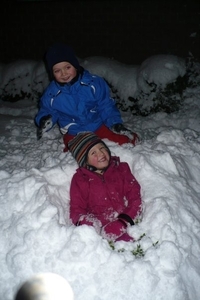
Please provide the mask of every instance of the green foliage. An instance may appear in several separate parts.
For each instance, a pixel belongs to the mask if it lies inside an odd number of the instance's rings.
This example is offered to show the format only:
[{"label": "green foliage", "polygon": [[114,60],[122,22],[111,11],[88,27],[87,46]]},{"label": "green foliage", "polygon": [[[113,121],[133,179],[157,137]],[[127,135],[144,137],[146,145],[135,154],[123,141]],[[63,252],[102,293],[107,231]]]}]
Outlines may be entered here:
[{"label": "green foliage", "polygon": [[[36,90],[31,88],[32,84],[30,76],[30,73],[26,73],[10,79],[9,80],[0,91],[1,99],[1,100],[11,102],[16,102],[20,100],[27,99],[37,99],[41,96],[42,92],[37,92]],[[37,84],[42,84],[42,82],[37,82]],[[35,81],[34,84],[36,84]]]},{"label": "green foliage", "polygon": [[[138,258],[140,257],[144,257],[145,256],[145,252],[142,247],[140,243],[138,243],[135,249],[134,249],[130,251],[132,255]],[[115,251],[115,243],[112,241],[108,241],[108,243],[112,250]],[[145,233],[143,234],[138,238],[137,242],[141,241],[143,237],[147,236],[146,235]],[[124,248],[122,248],[117,250],[118,253],[122,253],[126,251]],[[158,241],[157,241],[151,245],[153,246],[154,248],[158,243]]]},{"label": "green foliage", "polygon": [[[131,252],[134,256],[139,257],[140,257],[144,256],[144,252],[140,244],[137,244],[137,245],[136,249],[131,250]],[[115,250],[115,246],[113,241],[109,241],[108,243],[112,250]],[[125,252],[125,249],[123,248],[119,249],[118,248],[117,252]]]},{"label": "green foliage", "polygon": [[29,74],[24,75],[26,76],[19,76],[15,78],[11,78],[5,85],[1,91],[1,100],[5,101],[14,102],[18,101],[25,98],[29,98],[31,97],[31,93],[27,91],[30,89],[30,83],[28,83],[28,86],[23,89],[22,88],[19,92],[18,87],[19,82],[23,81],[23,78],[29,76]]},{"label": "green foliage", "polygon": [[2,102],[3,101],[16,102],[23,99],[27,98],[27,99],[31,98],[31,94],[29,93],[24,92],[21,90],[19,94],[11,95],[10,93],[3,91],[3,93],[1,97]]},{"label": "green foliage", "polygon": [[139,241],[145,236],[147,235],[145,233],[141,235],[138,240]]},{"label": "green foliage", "polygon": [[143,257],[145,255],[143,249],[142,249],[140,244],[138,244],[136,248],[137,249],[132,250],[131,252],[134,256],[139,257]]},{"label": "green foliage", "polygon": [[158,243],[158,242],[157,240],[155,243],[153,243],[154,248]]},{"label": "green foliage", "polygon": [[195,87],[200,85],[200,63],[194,60],[193,56],[192,58],[189,58],[188,61],[187,66],[188,64],[188,71],[187,71],[189,79],[189,87]]},{"label": "green foliage", "polygon": [[[130,97],[128,99],[130,103],[128,110],[132,112],[132,114],[137,115],[146,116],[152,113],[161,112],[171,113],[177,111],[183,103],[183,92],[189,85],[189,78],[187,73],[183,77],[179,76],[176,80],[177,81],[167,84],[163,90],[161,86],[158,86],[154,83],[147,83],[150,87],[151,93],[144,93],[142,90],[136,98]],[[119,105],[121,110],[127,110],[123,105]]]},{"label": "green foliage", "polygon": [[114,242],[112,241],[108,241],[109,245],[113,251],[114,250],[115,250]]},{"label": "green foliage", "polygon": [[[136,249],[131,250],[131,253],[136,257],[140,257],[144,256],[144,252],[140,244],[137,244],[137,245]],[[112,241],[108,241],[109,245],[110,246],[112,250],[115,250],[115,243]],[[125,249],[123,248],[119,249],[118,248],[117,252],[125,252]],[[145,232],[143,235],[142,234],[138,240],[139,241],[145,236]]]}]

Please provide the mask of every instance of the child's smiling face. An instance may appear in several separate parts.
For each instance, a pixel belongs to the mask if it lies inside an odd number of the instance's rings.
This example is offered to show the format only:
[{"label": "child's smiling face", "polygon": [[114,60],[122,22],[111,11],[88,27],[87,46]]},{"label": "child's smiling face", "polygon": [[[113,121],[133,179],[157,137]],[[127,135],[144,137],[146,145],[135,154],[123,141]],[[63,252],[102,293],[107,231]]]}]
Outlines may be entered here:
[{"label": "child's smiling face", "polygon": [[53,69],[53,74],[56,81],[60,83],[68,83],[77,75],[77,71],[73,65],[72,65],[68,62],[61,62],[56,64],[55,64],[52,69]]},{"label": "child's smiling face", "polygon": [[93,166],[97,168],[97,170],[102,170],[108,167],[110,159],[110,155],[107,148],[103,143],[99,143],[95,145],[89,150],[87,160],[87,164]]}]

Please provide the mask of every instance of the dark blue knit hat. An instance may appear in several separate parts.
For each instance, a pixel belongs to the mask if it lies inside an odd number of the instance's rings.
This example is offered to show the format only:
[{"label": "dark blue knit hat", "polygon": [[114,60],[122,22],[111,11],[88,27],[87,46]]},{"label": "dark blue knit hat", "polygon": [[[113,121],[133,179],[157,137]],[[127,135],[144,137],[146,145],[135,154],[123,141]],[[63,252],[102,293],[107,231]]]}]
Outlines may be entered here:
[{"label": "dark blue knit hat", "polygon": [[79,63],[71,47],[68,46],[62,43],[60,43],[58,42],[51,46],[47,51],[45,57],[48,69],[51,74],[52,70],[52,69],[54,65],[60,62],[64,62],[64,61],[68,62],[72,65],[78,70],[80,67]]}]

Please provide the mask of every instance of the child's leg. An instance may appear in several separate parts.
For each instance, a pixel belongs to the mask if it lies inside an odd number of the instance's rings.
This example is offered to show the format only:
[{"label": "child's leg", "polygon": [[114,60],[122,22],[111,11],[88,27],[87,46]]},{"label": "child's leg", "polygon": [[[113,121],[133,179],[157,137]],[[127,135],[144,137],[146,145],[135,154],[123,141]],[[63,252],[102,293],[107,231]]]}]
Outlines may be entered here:
[{"label": "child's leg", "polygon": [[67,133],[65,135],[64,133],[63,140],[65,147],[63,151],[63,152],[67,152],[69,150],[68,147],[68,142],[75,137],[73,136],[75,135],[71,135]]},{"label": "child's leg", "polygon": [[[107,127],[104,125],[102,125],[99,129],[94,132],[97,135],[102,139],[106,138],[121,145],[126,143],[130,143],[134,145],[137,143],[138,139],[138,138],[137,134],[133,133],[133,139],[130,139],[128,136],[120,134],[115,133]],[[63,139],[65,147],[63,151],[66,152],[68,151],[68,147],[67,145],[70,140],[74,138],[74,135],[71,135],[67,133],[63,136]]]},{"label": "child's leg", "polygon": [[107,127],[104,125],[102,125],[99,129],[95,131],[95,135],[96,133],[101,139],[106,138],[110,140],[119,144],[120,145],[127,143],[133,143],[131,144],[135,145],[137,141],[137,135],[133,133],[133,139],[131,140],[128,136],[115,133]]}]

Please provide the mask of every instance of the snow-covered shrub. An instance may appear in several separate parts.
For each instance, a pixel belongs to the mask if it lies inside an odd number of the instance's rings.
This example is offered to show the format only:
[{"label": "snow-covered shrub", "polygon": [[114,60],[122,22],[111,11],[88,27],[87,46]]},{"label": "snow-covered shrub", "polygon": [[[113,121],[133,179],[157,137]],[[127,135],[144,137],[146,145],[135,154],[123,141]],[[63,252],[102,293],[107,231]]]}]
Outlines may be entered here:
[{"label": "snow-covered shrub", "polygon": [[[79,62],[83,67],[88,70],[93,74],[99,75],[105,79],[111,89],[111,94],[115,99],[119,99],[119,101],[126,101],[127,103],[129,95],[135,96],[137,95],[138,87],[136,78],[139,66],[133,65],[127,65],[114,60],[115,59],[111,59],[100,57],[90,57]],[[128,103],[127,104],[128,107]]]},{"label": "snow-covered shrub", "polygon": [[130,111],[134,114],[143,115],[147,115],[153,112],[163,111],[169,113],[178,110],[183,100],[183,92],[189,84],[189,75],[187,72],[187,67],[184,59],[173,55],[156,55],[147,59],[139,66],[130,65],[128,66],[110,59],[107,59],[99,57],[91,57],[84,60],[81,65],[93,73],[103,77],[107,82],[111,90],[111,96],[115,99],[120,110],[126,111]]},{"label": "snow-covered shrub", "polygon": [[[126,65],[111,59],[100,57],[90,57],[79,61],[81,65],[92,73],[103,77],[107,82],[110,87],[112,97],[116,99],[117,106],[123,111],[129,111],[133,114],[141,115],[145,116],[153,112],[163,111],[168,113],[173,112],[179,109],[184,99],[184,90],[193,84],[198,85],[200,82],[200,68],[198,63],[191,58],[187,62],[182,58],[171,55],[156,55],[145,60],[140,66]],[[43,62],[21,60],[7,65],[0,64],[0,99],[6,101],[15,101],[28,98],[38,101],[41,95],[49,82],[48,75]]]},{"label": "snow-covered shrub", "polygon": [[3,64],[0,67],[1,74],[0,79],[1,79],[0,84],[0,92],[1,100],[6,101],[14,102],[23,99],[27,98],[34,99],[39,98],[48,83],[48,76],[43,63],[41,62],[25,60],[20,60],[14,62],[7,65]]},{"label": "snow-covered shrub", "polygon": [[200,86],[200,62],[198,62],[193,56],[188,58],[187,67],[187,74],[188,72],[190,86],[193,87]]},{"label": "snow-covered shrub", "polygon": [[183,92],[188,85],[189,75],[188,77],[186,62],[181,58],[171,55],[157,55],[147,59],[143,62],[138,70],[137,79],[138,91],[135,96],[130,95],[128,98],[128,101],[120,101],[120,99],[116,99],[119,103],[119,107],[123,110],[128,110],[135,114],[144,116],[149,114],[153,112],[163,111],[169,113],[175,111],[179,109],[183,99]]},{"label": "snow-covered shrub", "polygon": [[171,113],[178,110],[182,104],[183,100],[183,94],[184,90],[188,87],[189,83],[189,78],[187,73],[183,77],[179,76],[174,82],[168,84],[163,88],[152,83],[151,85],[151,90],[149,94],[145,93],[141,91],[137,98],[128,97],[132,103],[129,108],[133,114],[141,115],[145,116],[151,113],[161,112]]}]

